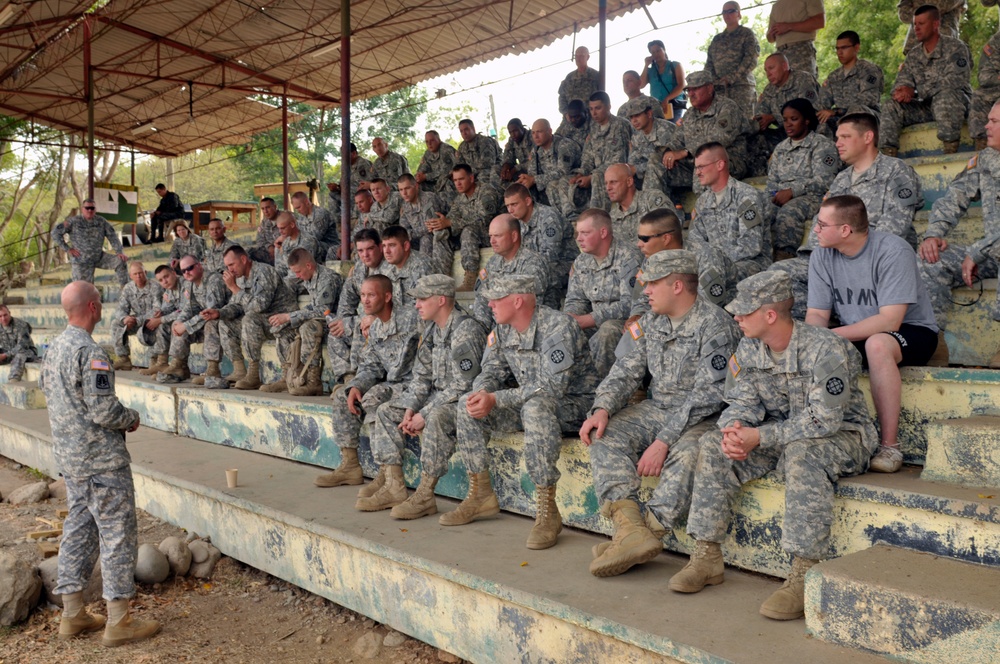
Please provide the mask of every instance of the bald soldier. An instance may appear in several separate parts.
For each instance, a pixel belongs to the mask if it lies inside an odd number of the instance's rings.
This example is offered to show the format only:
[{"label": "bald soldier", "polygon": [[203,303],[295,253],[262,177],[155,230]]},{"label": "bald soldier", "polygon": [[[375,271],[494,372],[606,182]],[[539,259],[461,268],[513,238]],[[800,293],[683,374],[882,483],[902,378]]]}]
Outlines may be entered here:
[{"label": "bald soldier", "polygon": [[[68,514],[64,520],[55,593],[62,598],[63,610],[59,628],[59,638],[69,638],[105,627],[102,645],[112,647],[154,636],[160,629],[158,621],[136,619],[129,614],[129,599],[135,595],[135,571],[138,542],[134,485],[124,436],[140,427],[139,413],[124,406],[115,395],[115,378],[109,357],[91,335],[103,316],[100,294],[92,284],[75,280],[62,291],[61,300],[69,325],[51,344],[46,354],[40,384],[47,398],[55,466],[66,482]],[[101,563],[103,596],[107,603],[108,620],[85,611],[84,594],[98,555]]]}]

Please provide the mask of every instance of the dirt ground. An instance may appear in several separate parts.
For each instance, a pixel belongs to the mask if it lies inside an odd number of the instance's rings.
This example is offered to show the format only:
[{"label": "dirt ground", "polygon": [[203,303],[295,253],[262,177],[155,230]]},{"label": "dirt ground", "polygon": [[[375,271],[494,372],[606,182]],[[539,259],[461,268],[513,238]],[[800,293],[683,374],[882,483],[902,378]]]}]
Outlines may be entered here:
[{"label": "dirt ground", "polygon": [[[134,615],[160,620],[164,628],[155,638],[109,650],[100,644],[100,632],[66,641],[57,637],[60,609],[47,603],[43,589],[41,602],[25,622],[11,627],[0,627],[0,664],[39,664],[88,662],[135,664],[178,662],[254,663],[270,661],[294,663],[317,662],[413,663],[460,662],[459,658],[401,634],[345,608],[228,557],[222,558],[209,581],[172,577],[162,584],[140,585],[131,605]],[[58,509],[65,507],[65,501],[51,498],[38,504],[17,506],[0,503],[0,548],[16,547],[21,551],[38,552],[37,544],[26,538],[30,532],[48,528],[38,517],[53,519]],[[139,510],[139,542],[157,545],[167,536],[186,536],[184,531]],[[38,473],[0,456],[0,491],[5,497],[13,488],[40,480]],[[103,600],[88,606],[92,613],[106,614]]]}]

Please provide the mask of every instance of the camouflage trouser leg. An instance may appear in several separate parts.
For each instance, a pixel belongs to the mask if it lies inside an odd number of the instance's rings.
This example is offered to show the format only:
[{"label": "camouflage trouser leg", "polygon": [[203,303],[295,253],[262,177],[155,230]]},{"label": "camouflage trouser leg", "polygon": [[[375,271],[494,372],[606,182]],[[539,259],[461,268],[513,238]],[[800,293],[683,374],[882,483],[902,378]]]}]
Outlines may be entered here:
[{"label": "camouflage trouser leg", "polygon": [[362,416],[357,416],[349,412],[347,405],[347,398],[349,391],[345,385],[337,385],[331,394],[332,406],[333,439],[336,445],[341,448],[357,448],[359,443],[360,428],[363,421],[371,426],[376,421],[375,416],[379,406],[394,397],[394,388],[402,386],[394,386],[386,383],[376,385],[363,395],[361,401]]},{"label": "camouflage trouser leg", "polygon": [[480,250],[483,239],[483,235],[480,229],[475,226],[468,226],[461,230],[460,241],[461,265],[465,271],[469,271],[478,272],[480,263]]},{"label": "camouflage trouser leg", "polygon": [[968,119],[969,131],[972,138],[986,139],[986,135],[985,128],[988,114],[993,105],[1000,97],[1000,87],[995,86],[987,88],[981,87],[973,91]]},{"label": "camouflage trouser leg", "polygon": [[942,90],[932,98],[930,103],[933,119],[938,124],[937,138],[943,142],[960,140],[961,129],[969,110],[970,102],[968,97],[958,90]]},{"label": "camouflage trouser leg", "polygon": [[306,363],[315,350],[315,356],[308,364],[308,366],[315,367],[321,367],[323,358],[322,349],[322,344],[326,328],[324,319],[312,319],[300,325],[297,332],[298,336],[302,339],[301,350],[301,359],[303,363]]},{"label": "camouflage trouser leg", "polygon": [[604,178],[604,168],[599,169],[595,169],[591,174],[590,198],[589,207],[602,209],[606,211],[610,211],[611,203],[607,193]]},{"label": "camouflage trouser leg", "polygon": [[777,51],[784,54],[789,63],[790,67],[793,71],[803,71],[811,73],[814,79],[819,80],[816,56],[816,50],[812,41],[801,41],[777,47]]},{"label": "camouflage trouser leg", "polygon": [[[880,136],[879,147],[898,147],[901,130],[905,127],[910,125],[934,120],[931,103],[927,101],[916,100],[903,104],[889,97],[883,107],[880,129]],[[964,117],[964,111],[959,119],[959,126]],[[939,123],[939,139],[942,128]],[[951,140],[957,140],[958,136],[956,133],[956,138]]]},{"label": "camouflage trouser leg", "polygon": [[398,429],[397,425],[402,421],[405,414],[405,409],[388,402],[378,406],[374,422],[369,431],[371,451],[376,462],[379,466],[388,465],[402,465],[402,454],[405,443],[404,433]]},{"label": "camouflage trouser leg", "polygon": [[331,334],[327,335],[327,343],[328,365],[333,373],[335,382],[339,381],[344,374],[356,372],[356,365],[352,365],[352,340],[354,337],[353,330],[349,326],[345,325],[345,335],[341,337],[336,337]]},{"label": "camouflage trouser leg", "polygon": [[[258,313],[244,313],[241,330],[241,347],[244,357],[251,362],[259,362],[261,358],[262,346],[265,340],[274,338],[271,332],[271,328],[266,314]],[[289,333],[294,334],[294,329]]]},{"label": "camouflage trouser leg", "polygon": [[71,263],[71,277],[72,281],[85,281],[90,283],[94,283],[94,275],[96,266],[92,264],[87,264],[83,263],[78,260],[73,260]]},{"label": "camouflage trouser leg", "polygon": [[425,233],[420,237],[419,252],[430,261],[432,272],[437,274],[452,275],[454,252],[450,243],[450,233],[446,228],[432,233]]},{"label": "camouflage trouser leg", "polygon": [[460,397],[456,407],[456,443],[468,473],[478,473],[489,469],[489,465],[486,446],[492,432],[510,432],[522,430],[521,415],[518,409],[496,406],[488,416],[482,419],[472,418],[467,411],[467,400],[471,393]]},{"label": "camouflage trouser leg", "polygon": [[251,248],[247,250],[247,253],[254,262],[261,262],[273,266],[274,260],[269,249],[265,247],[263,248]]},{"label": "camouflage trouser leg", "polygon": [[807,194],[793,198],[780,208],[769,201],[766,205],[766,217],[770,217],[773,210],[773,219],[771,226],[772,245],[775,250],[793,254],[802,244],[814,216],[818,212],[822,199],[817,196]]},{"label": "camouflage trouser leg", "polygon": [[659,523],[665,527],[678,528],[689,512],[696,468],[700,452],[700,439],[705,433],[716,429],[717,416],[713,416],[686,430],[670,448],[657,485],[647,504],[647,510],[653,513]]},{"label": "camouflage trouser leg", "polygon": [[219,319],[205,323],[204,331],[203,354],[206,360],[221,361],[223,357],[223,350],[232,362],[239,362],[244,360],[242,349],[239,339],[242,322],[238,319]]},{"label": "camouflage trouser leg", "polygon": [[96,560],[100,553],[103,582],[103,598],[109,601],[129,598],[135,595],[134,576],[138,542],[133,481],[130,468],[126,467],[84,478],[65,477],[69,513],[63,523],[63,535],[58,560],[58,580],[54,593],[60,595],[83,591],[87,585]]},{"label": "camouflage trouser leg", "polygon": [[596,330],[592,328],[586,331],[590,334],[589,346],[597,374],[602,379],[606,377],[615,361],[615,350],[622,336],[624,327],[624,320],[618,319],[604,321]]},{"label": "camouflage trouser leg", "polygon": [[745,118],[754,118],[757,99],[756,91],[749,84],[738,85],[734,84],[732,85],[715,85],[715,91],[717,96],[727,98],[735,102],[743,112]]},{"label": "camouflage trouser leg", "polygon": [[543,204],[547,204],[559,211],[565,217],[575,218],[577,212],[573,203],[573,195],[567,178],[559,178],[548,183],[545,190],[541,194],[546,200],[540,200]]},{"label": "camouflage trouser leg", "polygon": [[172,334],[171,330],[172,322],[163,322],[157,329],[139,336],[140,341],[145,345],[151,345],[153,355],[160,355],[167,354],[170,346]]},{"label": "camouflage trouser leg", "polygon": [[452,402],[439,405],[424,409],[425,427],[421,435],[421,453],[420,457],[423,476],[438,478],[446,474],[449,462],[455,451],[456,443],[456,403]]},{"label": "camouflage trouser leg", "polygon": [[30,361],[34,361],[38,359],[36,353],[32,350],[26,350],[26,351],[15,353],[10,361],[9,377],[20,377],[23,375],[25,364]]},{"label": "camouflage trouser leg", "polygon": [[768,270],[783,271],[789,274],[791,282],[794,299],[792,314],[796,320],[804,320],[807,308],[808,290],[808,277],[809,254],[777,262],[771,265]]},{"label": "camouflage trouser leg", "polygon": [[[674,163],[673,169],[664,170],[664,180],[665,186],[671,189],[693,189],[699,184],[694,180],[693,161],[693,157],[688,157]],[[682,201],[678,199],[673,203],[681,203]],[[665,190],[665,193],[670,194],[671,192]]]},{"label": "camouflage trouser leg", "polygon": [[[96,266],[102,269],[115,271],[120,286],[123,286],[129,282],[127,264],[116,255],[106,253],[102,253],[102,255]],[[93,281],[93,271],[91,271],[91,277],[90,281]]]},{"label": "camouflage trouser leg", "polygon": [[115,355],[119,357],[130,356],[130,349],[127,337],[136,334],[138,328],[127,330],[119,319],[115,318],[110,322],[110,330],[112,341],[114,345]]},{"label": "camouflage trouser leg", "polygon": [[[921,278],[927,289],[932,305],[935,318],[940,329],[944,330],[947,325],[947,320],[952,308],[952,289],[964,285],[961,273],[961,265],[967,253],[966,247],[958,245],[949,245],[948,249],[940,253],[940,259],[935,263],[928,263],[921,259],[919,263]],[[978,266],[978,276],[983,280],[997,277],[997,262],[991,258]],[[994,310],[995,317],[1000,304]]]},{"label": "camouflage trouser leg", "polygon": [[[180,335],[175,335],[171,334],[168,356],[172,359],[177,359],[186,362],[190,355],[190,346],[195,343],[202,343],[205,336],[205,327],[192,333],[186,332]],[[211,359],[206,356],[206,360]]]}]

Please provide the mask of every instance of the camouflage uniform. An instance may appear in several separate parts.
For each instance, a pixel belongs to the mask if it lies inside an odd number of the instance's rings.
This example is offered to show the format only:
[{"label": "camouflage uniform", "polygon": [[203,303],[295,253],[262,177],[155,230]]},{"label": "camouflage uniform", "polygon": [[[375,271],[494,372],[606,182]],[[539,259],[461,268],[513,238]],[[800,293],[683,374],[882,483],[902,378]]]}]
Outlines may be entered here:
[{"label": "camouflage uniform", "polygon": [[270,254],[269,247],[271,247],[279,234],[275,221],[262,216],[255,240],[254,244],[248,250],[248,254],[254,262],[264,262],[273,265],[273,259]]},{"label": "camouflage uniform", "polygon": [[371,177],[369,181],[380,178],[385,180],[391,190],[396,191],[398,188],[398,180],[399,176],[410,172],[409,166],[405,157],[399,154],[389,150],[384,158],[379,156],[372,162]]},{"label": "camouflage uniform", "polygon": [[536,202],[531,219],[527,222],[521,219],[521,245],[545,258],[548,271],[548,287],[543,303],[551,308],[559,308],[565,295],[570,270],[579,251],[575,238],[573,225],[565,221],[556,210]]},{"label": "camouflage uniform", "polygon": [[638,191],[634,191],[632,201],[627,209],[623,209],[620,203],[612,203],[610,213],[613,224],[613,235],[619,241],[629,243],[633,242],[637,235],[640,219],[650,211],[663,208],[673,208],[673,204],[669,197],[658,189],[651,188]]},{"label": "camouflage uniform", "polygon": [[735,293],[736,284],[747,277],[767,268],[772,262],[770,227],[763,215],[763,195],[753,187],[730,177],[720,203],[714,191],[707,190],[699,196],[687,240],[686,246],[698,255],[700,284],[710,301],[721,305],[729,301]]},{"label": "camouflage uniform", "polygon": [[[356,161],[350,167],[351,176],[350,191],[353,205],[353,197],[357,192],[361,182],[369,182],[375,178],[373,165],[371,161],[359,155]],[[335,196],[339,199],[341,194],[330,192],[331,197]]]},{"label": "camouflage uniform", "polygon": [[317,240],[309,231],[299,228],[298,236],[284,238],[280,247],[275,246],[274,267],[279,277],[284,280],[286,284],[293,294],[297,294],[301,289],[301,281],[291,270],[288,265],[288,257],[295,249],[304,248],[312,255],[318,264],[324,263],[322,257],[316,255],[321,253]]},{"label": "camouflage uniform", "polygon": [[706,143],[715,141],[726,147],[729,158],[729,168],[731,176],[738,179],[744,177],[747,173],[749,161],[746,137],[752,133],[749,118],[744,116],[741,108],[732,100],[716,96],[708,108],[703,112],[691,106],[685,113],[679,124],[682,131],[682,140],[684,148],[690,153],[689,157],[677,163],[669,173],[681,168],[681,172],[671,176],[692,185],[696,184],[693,179],[693,158],[697,148]]},{"label": "camouflage uniform", "polygon": [[[537,308],[525,333],[519,333],[509,325],[497,325],[490,334],[482,362],[482,371],[473,383],[471,391],[458,400],[456,426],[458,446],[469,474],[488,470],[486,445],[491,432],[524,430],[524,457],[529,477],[536,486],[553,487],[561,476],[556,464],[559,456],[563,433],[576,434],[593,399],[597,379],[584,335],[570,315],[541,306]],[[479,390],[491,393],[496,397],[496,405],[488,416],[477,421],[467,413],[467,398]],[[507,387],[514,381],[518,387]]]},{"label": "camouflage uniform", "polygon": [[[222,345],[225,341],[225,353],[234,361],[244,360],[239,341],[241,308],[230,305],[231,295],[220,274],[204,272],[200,285],[186,280],[183,285],[178,321],[184,325],[185,331],[182,335],[170,335],[169,357],[186,361],[190,354],[190,346],[194,343],[203,343],[202,353],[206,361],[221,362],[223,355]],[[219,318],[209,321],[202,319],[200,313],[207,309],[219,310]]]},{"label": "camouflage uniform", "polygon": [[439,478],[447,472],[449,461],[455,450],[456,416],[456,403],[461,396],[470,391],[474,378],[479,375],[486,334],[481,326],[464,311],[456,305],[443,328],[434,323],[426,325],[417,348],[411,379],[401,394],[377,407],[375,424],[370,430],[371,447],[376,462],[380,465],[402,465],[403,433],[397,428],[408,408],[424,417],[425,425],[420,437],[420,457],[422,478]]},{"label": "camouflage uniform", "polygon": [[634,98],[629,100],[620,106],[616,113],[617,116],[629,121],[629,116],[627,110],[630,101],[637,100],[648,105],[652,112],[654,119],[665,119],[660,101],[654,97],[641,93]]},{"label": "camouflage uniform", "polygon": [[[775,37],[775,47],[778,52],[784,54],[792,69],[810,73],[814,78],[818,78],[815,45],[816,30],[804,32],[792,31]],[[768,25],[769,29],[776,22],[794,23],[803,21],[824,11],[822,0],[776,0],[772,7]]]},{"label": "camouflage uniform", "polygon": [[488,225],[501,209],[502,201],[496,188],[488,183],[482,184],[477,182],[472,197],[464,193],[457,193],[451,203],[448,218],[452,224],[450,230],[452,238],[459,236],[462,268],[467,271],[476,271],[480,263],[480,247],[489,246],[486,242]]},{"label": "camouflage uniform", "polygon": [[587,69],[582,73],[575,69],[564,78],[558,89],[558,109],[561,116],[566,114],[569,102],[575,99],[582,100],[586,109],[591,95],[600,90],[600,73],[596,70],[587,66]]},{"label": "camouflage uniform", "polygon": [[793,555],[812,560],[828,558],[835,479],[864,472],[879,441],[858,381],[861,371],[861,356],[851,343],[828,330],[795,322],[791,340],[782,360],[774,360],[763,341],[744,338],[729,365],[724,399],[730,404],[718,419],[719,429],[741,422],[744,426],[759,427],[761,442],[744,461],[732,461],[722,454],[720,431],[713,431],[703,436],[686,531],[698,541],[724,542],[731,517],[731,505],[742,484],[776,470],[785,475],[785,510],[782,531],[782,548]]},{"label": "camouflage uniform", "polygon": [[[728,359],[735,350],[740,336],[738,327],[730,315],[717,306],[700,297],[675,329],[668,317],[650,313],[631,325],[625,336],[631,348],[618,359],[598,388],[591,413],[603,408],[611,417],[602,437],[593,439],[590,456],[596,494],[600,505],[622,500],[638,501],[640,478],[637,472],[638,459],[655,440],[664,443],[670,448],[648,507],[662,526],[674,529],[687,514],[699,451],[699,437],[713,428],[717,415],[723,408],[723,391]],[[652,378],[647,391],[648,398],[634,405],[628,405],[630,397],[642,384],[648,370]]]},{"label": "camouflage uniform", "polygon": [[969,131],[972,138],[977,139],[986,139],[985,128],[988,114],[993,105],[1000,97],[1000,32],[994,35],[983,47],[979,62],[978,77],[979,87],[973,91],[968,119]]},{"label": "camouflage uniform", "polygon": [[585,144],[593,123],[589,114],[585,109],[584,122],[581,127],[577,127],[571,124],[568,120],[564,119],[562,121],[554,132],[554,136],[558,136],[572,140],[579,148],[581,152]]},{"label": "camouflage uniform", "polygon": [[170,256],[171,261],[176,260],[178,261],[185,256],[189,255],[201,262],[204,256],[206,245],[205,240],[200,236],[189,230],[187,239],[182,239],[176,236],[171,247]]},{"label": "camouflage uniform", "polygon": [[902,86],[915,88],[915,96],[912,102],[902,104],[889,97],[883,109],[880,128],[880,147],[890,146],[898,148],[900,131],[903,127],[922,122],[936,121],[938,126],[937,138],[943,142],[959,141],[961,127],[968,113],[971,94],[970,77],[972,65],[972,57],[968,46],[957,39],[941,36],[933,52],[927,54],[923,47],[911,49],[906,55],[902,66],[896,78],[894,90]]},{"label": "camouflage uniform", "polygon": [[350,382],[335,387],[332,396],[333,441],[340,448],[358,448],[362,418],[350,413],[347,406],[347,397],[351,388],[358,388],[363,395],[360,403],[365,424],[374,425],[378,407],[401,393],[411,378],[414,359],[419,341],[419,322],[414,310],[393,307],[389,320],[384,322],[377,317],[369,329],[369,334],[360,353],[357,375]]},{"label": "camouflage uniform", "polygon": [[234,246],[240,246],[238,243],[228,238],[224,238],[223,242],[217,246],[214,241],[206,241],[204,257],[200,260],[206,273],[220,274],[226,269],[224,263],[224,254],[230,248]]},{"label": "camouflage uniform", "polygon": [[[294,334],[279,336],[276,344],[279,357],[283,365],[289,362],[289,346],[298,336],[301,340],[300,356],[303,364],[314,367],[321,367],[322,359],[321,347],[326,331],[326,322],[324,316],[327,311],[335,311],[344,280],[339,273],[322,265],[317,265],[315,273],[310,280],[302,282],[309,296],[309,303],[296,310],[289,313],[290,320],[287,327],[292,330]],[[315,356],[310,363],[309,357],[316,350]]]},{"label": "camouflage uniform", "polygon": [[[153,341],[153,334],[144,328],[144,324],[160,306],[163,292],[159,284],[151,280],[147,280],[146,288],[140,289],[131,281],[123,287],[119,295],[118,305],[113,318],[110,324],[111,336],[116,356],[123,357],[130,355],[129,344],[127,339],[128,335],[135,335],[144,345],[151,346]],[[124,318],[131,315],[137,319],[136,327],[132,329],[125,329],[123,322]],[[0,348],[6,347],[0,343]]]},{"label": "camouflage uniform", "polygon": [[[129,281],[127,266],[118,256],[103,252],[104,239],[108,240],[115,254],[123,254],[123,247],[113,226],[101,216],[96,214],[90,222],[81,215],[72,216],[54,227],[52,235],[58,247],[68,253],[71,248],[79,250],[81,255],[75,258],[71,257],[71,279],[75,281],[80,280],[93,283],[95,268],[114,270],[118,278],[119,285],[123,286]],[[72,246],[66,242],[65,235],[69,235]]]},{"label": "camouflage uniform", "polygon": [[183,286],[184,282],[178,279],[174,288],[170,290],[159,288],[159,300],[151,309],[146,312],[147,318],[158,309],[161,314],[160,319],[161,323],[156,329],[151,331],[141,328],[141,340],[144,345],[151,346],[151,351],[154,356],[168,354],[169,347],[171,342],[171,323],[179,318],[183,300]]},{"label": "camouflage uniform", "polygon": [[[261,349],[265,339],[277,339],[281,342],[290,343],[294,338],[295,331],[286,327],[282,329],[272,329],[268,321],[269,316],[278,313],[291,313],[297,309],[297,298],[284,282],[275,268],[265,264],[253,263],[249,276],[236,279],[240,290],[231,297],[231,305],[239,306],[243,313],[240,331],[240,344],[244,357],[252,362],[259,362],[261,358]],[[223,327],[224,343],[233,343],[234,340],[225,338],[229,333]]]},{"label": "camouflage uniform", "polygon": [[402,267],[395,265],[389,264],[386,273],[393,285],[393,302],[395,306],[411,308],[415,305],[415,298],[410,294],[419,279],[433,272],[430,260],[418,253],[412,251]]},{"label": "camouflage uniform", "polygon": [[594,326],[583,331],[589,338],[589,345],[595,368],[600,377],[606,376],[615,359],[615,349],[621,337],[625,319],[629,317],[636,275],[640,262],[638,253],[634,248],[614,241],[606,258],[599,262],[592,254],[581,253],[574,262],[563,310],[567,313],[577,315],[591,314],[594,319]]},{"label": "camouflage uniform", "polygon": [[340,246],[340,223],[334,221],[328,210],[314,205],[311,214],[308,218],[293,212],[300,233],[313,236],[318,247],[312,252],[317,261],[321,263],[325,261],[328,253],[333,250],[331,257],[335,259]]},{"label": "camouflage uniform", "polygon": [[755,116],[756,90],[756,82],[754,74],[760,55],[760,47],[756,37],[751,29],[741,25],[730,31],[724,31],[714,36],[708,47],[705,69],[713,79],[716,95],[734,101],[746,118]]},{"label": "camouflage uniform", "polygon": [[675,183],[667,180],[666,170],[662,163],[664,152],[683,149],[682,131],[672,122],[654,119],[652,128],[648,134],[638,130],[633,131],[631,139],[628,164],[634,167],[637,187],[643,190],[659,190],[668,192],[671,186],[690,187],[690,181]]},{"label": "camouflage uniform", "polygon": [[493,316],[483,292],[489,285],[491,279],[501,275],[521,275],[532,276],[535,280],[537,301],[541,305],[549,288],[549,273],[544,257],[522,245],[512,260],[505,260],[502,256],[495,254],[488,259],[484,268],[479,270],[479,276],[475,285],[476,293],[471,312],[472,317],[478,321],[486,330],[493,328],[494,324]]},{"label": "camouflage uniform", "polygon": [[85,329],[69,325],[53,342],[47,351],[40,384],[46,395],[56,468],[66,482],[68,514],[63,524],[63,534],[59,554],[56,594],[65,595],[82,591],[86,588],[100,550],[104,598],[109,601],[133,597],[135,593],[134,574],[138,543],[134,494],[129,455],[125,443],[125,431],[139,423],[139,413],[122,405],[115,395],[115,378],[109,357]]},{"label": "camouflage uniform", "polygon": [[[945,238],[958,224],[974,200],[981,199],[984,231],[982,239],[967,247],[949,243],[948,248],[940,252],[940,259],[935,264],[920,260],[921,277],[927,288],[939,329],[945,329],[952,304],[952,288],[963,285],[961,265],[967,255],[978,265],[978,275],[981,279],[996,278],[998,274],[998,258],[1000,254],[1000,154],[992,148],[986,148],[970,159],[966,168],[950,184],[946,193],[933,204],[925,237]],[[993,311],[994,318],[1000,317],[1000,297]]]},{"label": "camouflage uniform", "polygon": [[819,86],[816,79],[810,74],[801,71],[791,70],[785,84],[780,87],[768,83],[761,95],[757,107],[757,113],[761,116],[766,114],[774,116],[776,127],[768,127],[757,135],[757,150],[764,156],[769,156],[773,151],[776,145],[787,138],[783,123],[782,108],[788,101],[798,98],[804,98],[815,107],[817,103],[819,94]]},{"label": "camouflage uniform", "polygon": [[865,107],[878,114],[880,110],[880,102],[884,85],[884,77],[881,68],[869,60],[858,59],[852,69],[847,70],[842,66],[831,72],[820,88],[818,102],[816,106],[817,110],[835,110],[838,116],[843,116],[852,108]]},{"label": "camouflage uniform", "polygon": [[[597,207],[607,210],[610,204],[604,182],[604,170],[613,164],[627,162],[631,137],[633,130],[630,122],[616,116],[610,116],[607,124],[603,126],[593,122],[582,152],[580,168],[575,172],[591,176],[590,198],[589,207]],[[571,216],[571,211],[564,209],[564,215]],[[570,196],[574,195],[571,189]]]},{"label": "camouflage uniform", "polygon": [[[809,224],[817,213],[824,196],[842,166],[835,144],[829,139],[813,131],[797,142],[787,138],[777,146],[769,162],[764,213],[766,222],[771,226],[772,245],[781,252],[794,253],[803,241]],[[771,202],[774,194],[783,189],[791,189],[793,198],[780,207]]]},{"label": "camouflage uniform", "polygon": [[531,132],[526,128],[523,132],[521,142],[516,142],[511,136],[505,145],[501,156],[500,165],[510,165],[514,172],[524,172],[534,146]]},{"label": "camouflage uniform", "polygon": [[500,148],[496,140],[490,137],[477,133],[471,141],[464,141],[458,146],[456,158],[457,163],[464,163],[471,167],[478,186],[488,186],[497,179],[495,169],[500,164]]},{"label": "camouflage uniform", "polygon": [[[851,194],[861,198],[867,210],[870,229],[898,235],[916,249],[917,243],[913,222],[916,212],[923,207],[920,179],[914,170],[902,160],[879,153],[870,167],[852,182],[853,167],[846,168],[837,175],[827,193],[827,197]],[[797,319],[804,320],[808,293],[808,271],[809,255],[818,246],[814,228],[810,228],[805,243],[798,249],[796,258],[776,262],[771,269],[788,272],[791,278],[795,302],[793,316]]]},{"label": "camouflage uniform", "polygon": [[533,197],[539,202],[553,206],[558,210],[563,210],[567,201],[567,179],[570,173],[579,167],[582,153],[581,147],[572,139],[554,134],[550,148],[544,149],[536,145],[533,149],[527,167],[527,173],[535,178],[532,189]]},{"label": "camouflage uniform", "polygon": [[0,353],[4,353],[8,356],[1,364],[10,363],[9,376],[20,378],[23,374],[24,366],[26,362],[38,360],[37,350],[31,338],[32,329],[30,324],[20,319],[12,318],[9,326],[0,325]]},{"label": "camouflage uniform", "polygon": [[374,201],[369,214],[370,225],[381,234],[390,226],[399,224],[403,200],[399,194],[395,191],[390,191],[389,197],[384,204]]},{"label": "camouflage uniform", "polygon": [[359,325],[360,287],[366,277],[378,274],[389,276],[393,267],[383,259],[379,265],[371,269],[364,265],[360,260],[356,261],[341,290],[335,319],[343,322],[345,333],[343,337],[328,336],[327,347],[329,364],[334,376],[338,381],[344,374],[356,372],[358,364],[358,355],[364,343],[354,344],[353,340],[360,339]]},{"label": "camouflage uniform", "polygon": [[453,253],[450,243],[450,232],[446,229],[433,232],[427,231],[426,222],[431,219],[435,219],[438,213],[447,215],[449,206],[442,196],[433,192],[419,191],[416,203],[402,202],[399,222],[409,233],[411,244],[419,253],[430,261],[433,272],[450,275],[452,271]]},{"label": "camouflage uniform", "polygon": [[[908,26],[904,49],[904,54],[919,43],[914,34],[912,25],[915,11],[922,5],[932,5],[938,7],[940,14],[940,35],[956,39],[960,38],[959,26],[966,9],[966,0],[899,0],[897,7],[898,16],[900,21]],[[996,0],[983,0],[982,4],[987,7],[996,4]]]},{"label": "camouflage uniform", "polygon": [[425,151],[417,168],[417,173],[425,173],[426,179],[419,185],[422,192],[436,192],[448,197],[453,196],[455,192],[454,184],[451,179],[452,170],[456,164],[457,152],[455,148],[449,144],[442,142],[437,152]]}]

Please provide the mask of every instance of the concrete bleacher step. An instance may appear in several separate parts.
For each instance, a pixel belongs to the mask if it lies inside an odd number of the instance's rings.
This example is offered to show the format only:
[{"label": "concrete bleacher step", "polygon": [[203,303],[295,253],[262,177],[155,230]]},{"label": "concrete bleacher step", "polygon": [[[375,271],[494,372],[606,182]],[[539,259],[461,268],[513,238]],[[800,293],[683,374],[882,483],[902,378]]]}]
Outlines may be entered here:
[{"label": "concrete bleacher step", "polygon": [[[781,582],[729,569],[724,584],[695,595],[675,595],[666,590],[666,582],[687,560],[668,553],[620,577],[599,580],[587,572],[592,546],[606,538],[576,530],[564,529],[556,548],[535,552],[523,547],[532,520],[507,514],[459,528],[442,528],[434,517],[402,523],[382,513],[362,513],[355,510],[356,487],[317,489],[310,484],[316,469],[293,462],[142,428],[129,436],[138,507],[162,519],[207,536],[227,555],[309,590],[420,640],[475,662],[607,662],[634,664],[658,662],[796,664],[801,662],[860,663],[883,661],[878,657],[807,636],[802,621],[776,622],[757,615],[758,606]],[[48,420],[44,412],[22,413],[0,406],[0,454],[54,475]],[[239,468],[239,488],[226,489],[225,468]],[[440,511],[453,510],[455,502],[439,498]],[[718,618],[727,616],[726,629],[719,629]]]},{"label": "concrete bleacher step", "polygon": [[926,427],[928,446],[922,479],[965,486],[990,487],[1000,491],[1000,417],[981,416],[930,422]]},{"label": "concrete bleacher step", "polygon": [[1000,662],[1000,570],[951,560],[928,554],[882,546],[877,547],[818,564],[808,573],[806,584],[806,625],[811,634],[824,641],[857,648],[888,657],[896,661],[920,663],[985,664]]},{"label": "concrete bleacher step", "polygon": [[[941,155],[942,144],[937,135],[937,122],[932,122],[911,125],[903,129],[900,134],[899,156],[903,158],[933,156]],[[968,153],[974,151],[974,142],[969,133],[967,122],[962,127],[958,154]]]},{"label": "concrete bleacher step", "polygon": [[46,408],[46,398],[35,382],[25,380],[14,383],[6,382],[6,376],[4,382],[0,383],[0,404],[24,410],[42,409]]}]

